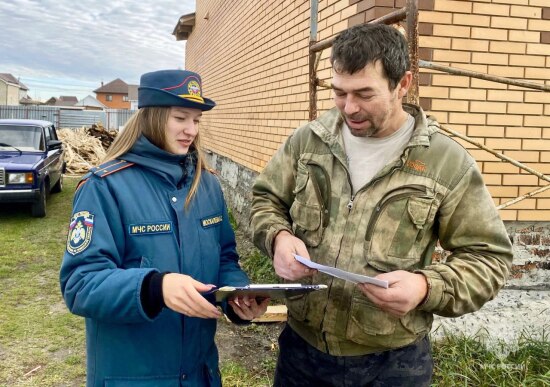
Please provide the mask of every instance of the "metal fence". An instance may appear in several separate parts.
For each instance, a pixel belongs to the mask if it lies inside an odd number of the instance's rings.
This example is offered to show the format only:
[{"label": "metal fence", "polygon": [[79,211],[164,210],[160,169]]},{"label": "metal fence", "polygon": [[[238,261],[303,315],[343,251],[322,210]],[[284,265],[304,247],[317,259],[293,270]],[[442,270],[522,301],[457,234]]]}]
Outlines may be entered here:
[{"label": "metal fence", "polygon": [[71,108],[52,106],[28,106],[0,105],[0,119],[34,119],[50,121],[54,123],[57,128],[77,128],[99,123],[108,129],[113,129],[117,130],[124,126],[135,110],[110,109],[100,110],[84,110]]}]

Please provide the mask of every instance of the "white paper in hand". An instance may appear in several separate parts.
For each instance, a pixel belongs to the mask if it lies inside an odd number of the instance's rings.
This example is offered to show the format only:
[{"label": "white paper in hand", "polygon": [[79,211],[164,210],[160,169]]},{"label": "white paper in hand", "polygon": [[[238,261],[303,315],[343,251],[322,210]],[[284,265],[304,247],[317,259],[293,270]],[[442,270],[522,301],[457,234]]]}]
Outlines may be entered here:
[{"label": "white paper in hand", "polygon": [[349,281],[356,283],[369,283],[381,287],[386,288],[390,287],[389,286],[388,282],[384,280],[380,280],[375,278],[363,275],[353,273],[332,267],[323,265],[313,262],[310,260],[295,254],[293,254],[296,260],[308,267],[315,269],[319,271],[337,278],[343,279]]}]

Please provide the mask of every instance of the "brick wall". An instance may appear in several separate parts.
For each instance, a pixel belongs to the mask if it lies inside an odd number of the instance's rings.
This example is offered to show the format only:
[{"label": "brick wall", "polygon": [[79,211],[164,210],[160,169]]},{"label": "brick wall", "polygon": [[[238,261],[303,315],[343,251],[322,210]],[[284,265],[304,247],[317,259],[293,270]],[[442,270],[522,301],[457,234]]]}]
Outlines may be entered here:
[{"label": "brick wall", "polygon": [[[201,127],[209,150],[253,171],[259,172],[291,131],[308,120],[308,74],[309,0],[261,1],[236,0],[230,2],[219,0],[197,0],[196,24],[187,44],[186,67],[199,72],[204,77],[204,94],[217,102],[219,107],[204,115]],[[550,84],[550,3],[546,0],[479,0],[475,1],[419,0],[420,59],[463,69]],[[420,77],[421,105],[442,123],[543,173],[550,174],[550,94],[466,77],[422,70]],[[318,38],[322,40],[333,36],[349,26],[371,20],[405,5],[405,0],[319,0]],[[544,182],[510,164],[501,162],[488,153],[463,142],[477,160],[496,203],[500,204],[542,186]],[[504,220],[514,221],[541,221],[550,219],[550,190],[524,201],[500,212]],[[331,75],[328,57],[330,50],[324,50],[318,69],[319,79],[329,80]],[[330,89],[318,89],[318,107],[320,113],[332,106]]]},{"label": "brick wall", "polygon": [[[196,6],[196,24],[187,44],[186,53],[186,67],[200,73],[204,80],[204,95],[215,100],[218,105],[212,112],[204,115],[201,126],[208,148],[254,171],[260,171],[287,136],[297,127],[307,122],[308,114],[308,84],[309,0],[261,1],[237,0],[232,1],[212,0],[198,0]],[[347,1],[320,1],[320,16],[325,19],[320,30],[322,36],[326,36],[325,30],[339,23],[338,31],[344,29],[348,23],[340,21],[352,15],[353,6],[347,6]]]},{"label": "brick wall", "polygon": [[[448,66],[505,77],[522,79],[541,84],[550,84],[550,2],[546,0],[495,0],[461,1],[433,0],[431,10],[428,2],[424,3],[424,9],[419,13],[421,58]],[[543,92],[471,78],[423,70],[420,94],[423,103],[439,121],[487,146],[505,154],[544,174],[550,174],[550,92]],[[545,184],[542,180],[498,159],[492,155],[469,144],[463,142],[477,160],[482,171],[487,185],[497,204],[502,203],[531,191]],[[550,190],[537,196],[520,202],[500,212],[504,220],[530,221],[541,221],[550,219]]]}]

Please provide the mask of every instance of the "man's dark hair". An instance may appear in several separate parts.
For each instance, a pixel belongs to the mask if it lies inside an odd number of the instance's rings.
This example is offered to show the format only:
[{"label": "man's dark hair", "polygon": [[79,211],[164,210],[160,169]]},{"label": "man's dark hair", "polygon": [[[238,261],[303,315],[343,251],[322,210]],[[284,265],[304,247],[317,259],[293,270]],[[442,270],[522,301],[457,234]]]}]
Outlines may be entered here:
[{"label": "man's dark hair", "polygon": [[330,61],[336,73],[344,73],[353,74],[371,63],[373,64],[380,59],[389,82],[390,91],[394,89],[410,66],[407,41],[397,29],[383,24],[360,24],[352,27],[344,31],[336,37],[333,43]]}]

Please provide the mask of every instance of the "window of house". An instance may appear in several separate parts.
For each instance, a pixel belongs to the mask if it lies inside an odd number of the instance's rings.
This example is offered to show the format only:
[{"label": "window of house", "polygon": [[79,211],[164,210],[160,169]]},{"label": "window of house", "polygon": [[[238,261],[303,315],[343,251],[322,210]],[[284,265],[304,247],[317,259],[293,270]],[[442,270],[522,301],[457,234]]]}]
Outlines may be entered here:
[{"label": "window of house", "polygon": [[128,95],[123,95],[123,100],[124,102],[128,102],[129,100],[129,99]]},{"label": "window of house", "polygon": [[106,95],[106,101],[112,101],[113,100],[112,95]]}]

